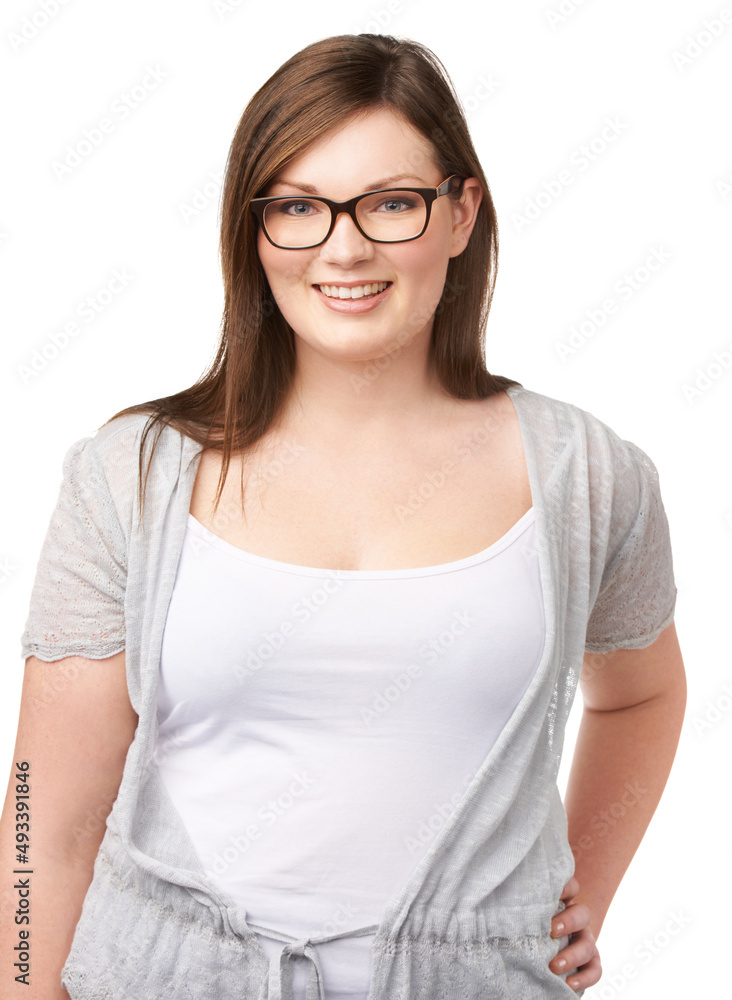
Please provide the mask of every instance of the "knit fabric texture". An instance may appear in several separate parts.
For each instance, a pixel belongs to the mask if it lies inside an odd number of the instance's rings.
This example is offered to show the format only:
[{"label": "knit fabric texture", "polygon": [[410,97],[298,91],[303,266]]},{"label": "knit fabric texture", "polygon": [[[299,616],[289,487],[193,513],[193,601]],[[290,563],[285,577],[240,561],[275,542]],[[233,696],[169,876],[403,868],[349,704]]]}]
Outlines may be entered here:
[{"label": "knit fabric texture", "polygon": [[[556,783],[567,718],[576,690],[584,653],[647,647],[673,620],[676,598],[669,530],[655,466],[646,454],[581,407],[513,385],[507,391],[518,413],[532,492],[546,627],[545,648],[536,674],[499,738],[407,882],[389,902],[374,936],[369,1000],[550,1000],[580,996],[546,965],[569,940],[549,938],[551,917],[565,907],[558,897],[574,870],[564,809]],[[169,426],[160,435],[147,482],[144,519],[138,509],[138,460],[145,415],[126,415],[73,443],[64,456],[61,486],[40,555],[20,654],[54,662],[73,655],[102,660],[124,649],[129,695],[139,720],[61,980],[73,1000],[291,1000],[292,962],[308,963],[308,1000],[330,1000],[318,969],[317,944],[340,934],[293,941],[273,928],[270,935],[284,943],[278,961],[269,963],[244,910],[209,880],[152,760],[157,731],[156,701],[162,637],[186,528],[199,444]]]}]

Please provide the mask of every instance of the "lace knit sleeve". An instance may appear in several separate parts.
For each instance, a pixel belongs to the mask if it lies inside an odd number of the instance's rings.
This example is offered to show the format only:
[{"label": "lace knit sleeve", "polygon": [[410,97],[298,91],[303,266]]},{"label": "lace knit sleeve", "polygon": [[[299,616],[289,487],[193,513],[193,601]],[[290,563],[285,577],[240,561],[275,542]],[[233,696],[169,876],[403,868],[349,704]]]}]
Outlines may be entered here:
[{"label": "lace knit sleeve", "polygon": [[657,469],[647,454],[632,442],[622,440],[610,432],[610,466],[601,477],[605,496],[602,500],[610,505],[610,529],[601,581],[588,621],[585,647],[588,652],[602,653],[621,648],[638,649],[650,645],[673,620],[677,590],[675,585],[669,527],[661,496]]},{"label": "lace knit sleeve", "polygon": [[41,551],[31,595],[30,608],[21,642],[21,658],[33,655],[45,661],[55,661],[74,654],[97,660],[106,658],[125,648],[124,600],[126,580],[126,544],[101,460],[91,436],[75,441],[64,455],[62,482]]}]

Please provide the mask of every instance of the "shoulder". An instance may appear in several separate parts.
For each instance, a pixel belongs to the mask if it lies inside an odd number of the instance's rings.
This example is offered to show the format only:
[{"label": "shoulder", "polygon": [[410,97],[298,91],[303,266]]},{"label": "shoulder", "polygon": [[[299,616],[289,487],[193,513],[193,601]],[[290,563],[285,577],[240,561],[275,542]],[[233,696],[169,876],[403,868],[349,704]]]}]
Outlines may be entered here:
[{"label": "shoulder", "polygon": [[113,418],[94,432],[74,441],[67,450],[63,459],[63,489],[72,498],[87,497],[85,502],[94,506],[97,518],[116,519],[128,538],[134,521],[133,504],[140,491],[140,483],[145,480],[145,493],[163,498],[175,487],[183,470],[183,457],[196,449],[197,444],[173,426],[158,424],[150,429],[143,440],[143,435],[152,413],[135,413]]},{"label": "shoulder", "polygon": [[517,405],[517,409],[531,419],[539,432],[552,433],[568,433],[598,435],[602,437],[614,437],[620,439],[610,426],[590,411],[582,408],[571,402],[521,387],[511,387],[507,390],[508,394]]},{"label": "shoulder", "polygon": [[137,473],[142,459],[144,473],[150,458],[150,474],[160,471],[167,475],[173,470],[179,471],[181,456],[185,449],[196,444],[176,427],[159,421],[153,422],[153,410],[141,413],[125,414],[111,419],[100,427],[92,434],[80,439],[72,445],[70,451],[82,449],[88,452],[89,460],[100,463],[110,479],[125,478],[133,472]]},{"label": "shoulder", "polygon": [[641,455],[646,455],[635,443],[623,438],[606,422],[594,413],[571,402],[526,389],[522,386],[518,388],[511,387],[508,391],[525,421],[530,424],[540,445],[549,446],[555,441],[564,446],[574,445],[583,449],[589,462],[614,462],[626,460],[636,464]]},{"label": "shoulder", "polygon": [[592,412],[573,403],[520,387],[516,391],[512,386],[509,393],[515,403],[520,416],[533,441],[537,464],[544,469],[544,481],[553,481],[561,491],[587,490],[593,510],[612,508],[614,518],[624,520],[632,516],[650,494],[659,494],[658,471],[650,456],[633,441],[625,439],[606,422]]}]

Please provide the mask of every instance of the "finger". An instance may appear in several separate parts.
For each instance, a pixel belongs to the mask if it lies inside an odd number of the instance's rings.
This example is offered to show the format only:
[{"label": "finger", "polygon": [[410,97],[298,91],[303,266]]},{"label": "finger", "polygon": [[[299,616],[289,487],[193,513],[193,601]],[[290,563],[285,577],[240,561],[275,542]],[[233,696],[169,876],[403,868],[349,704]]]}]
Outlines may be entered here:
[{"label": "finger", "polygon": [[590,962],[577,972],[570,975],[565,982],[575,991],[583,990],[598,983],[602,975],[602,968],[599,956],[595,956]]},{"label": "finger", "polygon": [[589,927],[591,916],[589,908],[584,903],[571,904],[551,919],[551,937],[560,937],[566,934],[572,934]]},{"label": "finger", "polygon": [[560,900],[565,900],[573,897],[578,894],[580,886],[577,878],[573,875],[565,885],[560,896]]},{"label": "finger", "polygon": [[592,935],[585,931],[574,937],[567,946],[559,951],[549,963],[552,971],[559,973],[581,968],[590,962],[592,958],[598,954],[596,943]]}]

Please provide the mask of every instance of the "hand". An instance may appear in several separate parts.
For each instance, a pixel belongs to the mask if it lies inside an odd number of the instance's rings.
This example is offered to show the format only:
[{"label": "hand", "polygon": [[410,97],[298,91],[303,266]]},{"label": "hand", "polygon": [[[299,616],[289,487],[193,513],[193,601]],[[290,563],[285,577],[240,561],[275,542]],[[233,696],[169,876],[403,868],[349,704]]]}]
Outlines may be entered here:
[{"label": "hand", "polygon": [[579,893],[579,882],[573,875],[562,891],[561,900],[565,901],[565,909],[552,918],[551,937],[558,938],[570,934],[569,944],[556,955],[549,964],[549,969],[558,974],[576,969],[577,971],[567,978],[567,985],[577,992],[595,984],[600,980],[602,973],[601,961],[593,933],[590,928],[590,909],[584,904],[570,901]]}]

